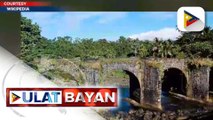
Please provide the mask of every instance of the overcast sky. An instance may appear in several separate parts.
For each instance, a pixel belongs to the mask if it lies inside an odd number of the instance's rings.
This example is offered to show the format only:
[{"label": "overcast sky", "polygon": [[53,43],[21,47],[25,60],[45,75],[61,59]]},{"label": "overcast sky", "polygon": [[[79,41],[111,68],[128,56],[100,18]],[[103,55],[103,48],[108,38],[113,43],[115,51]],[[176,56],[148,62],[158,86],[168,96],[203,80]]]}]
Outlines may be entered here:
[{"label": "overcast sky", "polygon": [[[164,39],[174,39],[181,34],[176,30],[176,12],[26,12],[21,14],[28,18],[32,19],[33,23],[37,23],[41,28],[42,32],[42,36],[52,39],[58,36],[70,36],[73,38],[94,38],[95,40],[105,38],[108,40],[117,40],[121,36],[141,39],[152,40],[157,37]],[[213,12],[209,12],[205,15],[207,15],[207,26],[213,26]]]}]

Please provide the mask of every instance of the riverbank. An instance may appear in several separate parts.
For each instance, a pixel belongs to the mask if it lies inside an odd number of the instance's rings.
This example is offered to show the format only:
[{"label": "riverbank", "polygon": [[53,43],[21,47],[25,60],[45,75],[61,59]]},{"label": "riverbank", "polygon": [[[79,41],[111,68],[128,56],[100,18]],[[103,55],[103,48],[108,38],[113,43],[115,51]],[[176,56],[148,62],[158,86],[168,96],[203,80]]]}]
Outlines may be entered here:
[{"label": "riverbank", "polygon": [[191,118],[196,118],[198,115],[200,119],[208,117],[212,118],[213,115],[212,110],[206,107],[202,107],[204,108],[196,109],[181,110],[171,111],[167,111],[163,112],[153,111],[142,109],[132,109],[128,112],[124,112],[120,111],[116,113],[112,113],[111,111],[107,110],[103,111],[99,111],[99,114],[107,120],[178,120],[183,120]]},{"label": "riverbank", "polygon": [[204,117],[208,117],[210,116],[212,120],[213,118],[213,110],[212,106],[210,106],[193,102],[187,101],[182,99],[178,99],[175,97],[170,96],[162,94],[161,98],[162,100],[162,110],[156,110],[141,108],[135,108],[130,105],[129,102],[125,101],[124,98],[128,98],[129,94],[129,89],[127,88],[120,88],[120,104],[119,108],[113,109],[103,110],[99,110],[98,113],[107,120],[177,120],[175,119],[183,120],[189,118],[195,118],[198,116],[202,118],[204,115]]}]

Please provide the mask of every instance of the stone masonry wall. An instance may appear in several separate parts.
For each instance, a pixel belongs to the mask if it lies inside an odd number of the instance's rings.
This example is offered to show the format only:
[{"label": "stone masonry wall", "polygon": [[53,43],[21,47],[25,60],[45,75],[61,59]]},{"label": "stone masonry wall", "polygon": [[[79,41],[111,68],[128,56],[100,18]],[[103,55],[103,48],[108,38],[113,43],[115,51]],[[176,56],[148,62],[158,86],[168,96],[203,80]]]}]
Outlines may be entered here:
[{"label": "stone masonry wall", "polygon": [[159,107],[160,107],[161,100],[160,96],[161,98],[161,83],[159,70],[157,68],[153,68],[145,65],[144,76],[142,91],[142,95],[143,97],[141,99],[141,103],[149,104],[151,105],[155,105]]},{"label": "stone masonry wall", "polygon": [[204,101],[208,100],[209,92],[209,71],[210,71],[208,67],[199,67],[201,68],[193,69],[190,73],[190,80],[189,80],[192,87],[191,90],[192,88],[192,95],[191,97],[198,100],[204,100]]},{"label": "stone masonry wall", "polygon": [[94,69],[85,69],[84,72],[86,76],[86,80],[85,84],[88,85],[96,86],[97,85],[100,83],[99,76],[99,71]]}]

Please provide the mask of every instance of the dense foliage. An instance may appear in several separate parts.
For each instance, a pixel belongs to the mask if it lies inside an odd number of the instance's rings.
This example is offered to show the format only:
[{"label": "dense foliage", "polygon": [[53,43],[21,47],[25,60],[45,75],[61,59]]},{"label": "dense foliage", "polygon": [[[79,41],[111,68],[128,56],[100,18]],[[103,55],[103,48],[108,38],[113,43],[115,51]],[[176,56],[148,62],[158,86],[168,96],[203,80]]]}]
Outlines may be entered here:
[{"label": "dense foliage", "polygon": [[188,33],[184,32],[181,37],[177,38],[177,40],[160,40],[157,38],[152,41],[127,38],[122,36],[116,41],[110,41],[105,39],[95,40],[91,38],[76,38],[74,39],[68,36],[62,37],[58,37],[54,39],[48,39],[41,36],[41,29],[37,24],[33,24],[31,20],[23,17],[21,19],[21,38],[22,42],[21,47],[21,52],[20,56],[23,60],[29,64],[33,59],[43,57],[43,56],[51,58],[79,58],[82,60],[94,59],[107,58],[118,58],[135,57],[139,57],[143,58],[148,57],[172,58],[175,57],[180,58],[184,58],[188,57],[193,58],[205,57],[212,58],[213,56],[213,31],[210,27],[206,27],[202,32]]}]

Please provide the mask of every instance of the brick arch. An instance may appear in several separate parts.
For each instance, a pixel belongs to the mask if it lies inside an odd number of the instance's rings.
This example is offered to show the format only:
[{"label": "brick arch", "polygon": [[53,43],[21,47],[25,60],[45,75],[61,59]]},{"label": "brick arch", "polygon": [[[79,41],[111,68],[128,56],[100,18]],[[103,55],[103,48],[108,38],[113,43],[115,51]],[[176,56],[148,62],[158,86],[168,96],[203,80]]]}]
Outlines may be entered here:
[{"label": "brick arch", "polygon": [[188,71],[186,70],[188,66],[187,65],[185,60],[183,59],[173,59],[169,58],[171,59],[164,59],[163,62],[163,71],[167,70],[171,68],[179,69],[185,76],[186,77],[187,85],[188,87],[189,80],[188,75]]},{"label": "brick arch", "polygon": [[[161,99],[162,83],[162,79],[163,75],[162,72],[171,68],[174,68],[180,70],[185,75],[186,79],[186,86],[188,86],[188,77],[187,66],[185,60],[173,59],[169,58],[171,59],[154,59],[156,62],[161,64],[162,66],[162,68],[160,68],[147,64],[148,62],[154,60],[152,59],[145,60],[144,69],[143,84],[141,85],[142,87],[141,91],[142,95],[141,99],[141,103],[144,103],[157,106],[159,108],[161,108]],[[186,91],[187,95],[188,93],[188,88]]]},{"label": "brick arch", "polygon": [[124,70],[124,71],[129,77],[129,88],[130,92],[129,90],[130,98],[136,100],[138,102],[140,102],[141,92],[140,94],[141,85],[139,81],[138,77],[135,76],[135,74],[127,70]]},{"label": "brick arch", "polygon": [[104,74],[110,71],[117,70],[121,70],[128,71],[132,73],[137,77],[139,76],[137,76],[138,70],[136,67],[136,64],[122,63],[112,63],[110,64],[106,64],[102,65],[102,71]]},{"label": "brick arch", "polygon": [[166,59],[164,60],[163,61],[164,66],[163,64],[164,67],[162,68],[165,70],[171,68],[175,68],[181,70],[184,74],[185,66],[186,68],[185,61],[184,59]]},{"label": "brick arch", "polygon": [[50,70],[59,70],[63,72],[71,75],[72,77],[73,75],[74,81],[78,84],[76,85],[84,84],[86,82],[86,78],[85,74],[80,68],[80,67],[73,62],[68,60],[69,59],[52,59],[42,58],[40,61],[40,66],[39,64],[40,72],[46,74],[44,73]]},{"label": "brick arch", "polygon": [[185,76],[188,83],[188,73],[189,72],[185,71],[185,68],[182,68],[174,66],[170,66],[168,67],[164,67],[163,70],[164,71],[171,69],[175,69],[180,70]]},{"label": "brick arch", "polygon": [[[141,103],[149,104],[150,105],[154,105],[161,109],[162,109],[161,102],[161,88],[162,83],[161,79],[163,75],[162,76],[162,71],[167,70],[170,68],[175,68],[179,70],[185,75],[186,79],[186,83],[185,85],[186,87],[185,96],[194,101],[194,100],[205,103],[204,102],[208,101],[209,95],[209,81],[210,77],[209,66],[204,65],[197,68],[193,69],[188,68],[188,64],[190,61],[188,60],[167,58],[169,59],[154,59],[155,63],[154,61],[153,64],[147,64],[148,62],[154,60],[152,59],[149,59],[145,60],[142,84],[141,87]],[[161,64],[160,66],[158,65]]]},{"label": "brick arch", "polygon": [[210,68],[209,77],[209,91],[213,91],[213,67]]},{"label": "brick arch", "polygon": [[186,87],[187,85],[187,80],[186,76],[183,71],[179,69],[174,67],[171,67],[165,70],[164,71],[164,75],[162,79],[165,81],[162,81],[162,89],[160,90],[164,91],[168,91],[166,92],[170,91],[170,88],[173,87],[178,89],[176,91],[174,88],[173,92],[181,94],[186,95],[187,91]]},{"label": "brick arch", "polygon": [[[138,68],[137,69],[136,64],[132,63],[114,63],[110,64],[106,64],[102,65],[102,67],[103,75],[107,75],[107,72],[115,70],[122,70],[129,76],[129,80],[130,94],[130,98],[131,98],[139,102],[140,102],[140,98],[141,96],[140,94],[141,82],[139,78],[140,76],[137,74],[140,72]],[[136,97],[134,94],[135,93],[139,93],[139,96]]]}]

